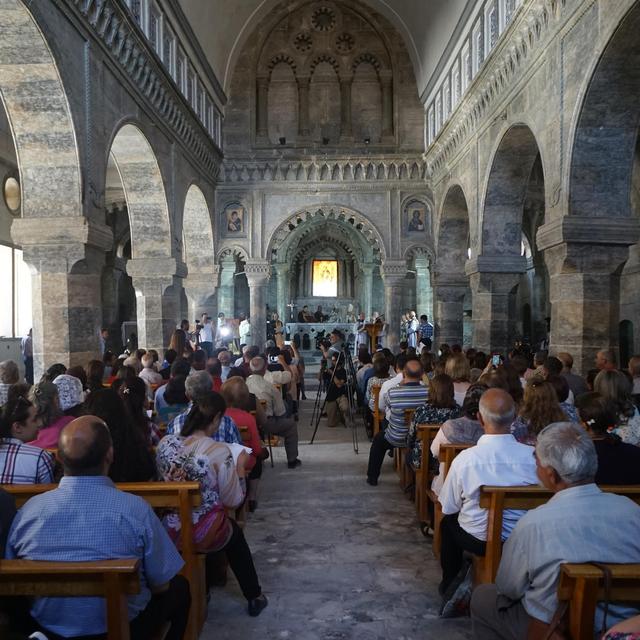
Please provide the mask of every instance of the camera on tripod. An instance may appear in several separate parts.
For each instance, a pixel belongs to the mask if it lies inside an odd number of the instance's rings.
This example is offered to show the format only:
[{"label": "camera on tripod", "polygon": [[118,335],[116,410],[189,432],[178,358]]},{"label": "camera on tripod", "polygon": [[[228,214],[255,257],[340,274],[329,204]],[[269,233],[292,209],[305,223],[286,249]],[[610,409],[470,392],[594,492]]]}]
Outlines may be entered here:
[{"label": "camera on tripod", "polygon": [[324,346],[324,349],[328,349],[332,344],[329,338],[325,335],[325,331],[321,331],[316,335],[315,340],[315,348],[320,351]]}]

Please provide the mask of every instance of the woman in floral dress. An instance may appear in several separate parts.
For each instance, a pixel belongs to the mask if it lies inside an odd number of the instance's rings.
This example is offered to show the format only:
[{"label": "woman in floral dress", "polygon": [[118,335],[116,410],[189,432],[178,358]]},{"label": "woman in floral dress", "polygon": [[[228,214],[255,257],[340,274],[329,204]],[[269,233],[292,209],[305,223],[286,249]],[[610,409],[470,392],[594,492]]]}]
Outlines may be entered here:
[{"label": "woman in floral dress", "polygon": [[[250,551],[242,531],[235,522],[226,515],[225,508],[237,508],[245,498],[244,464],[247,453],[242,452],[235,464],[230,448],[224,443],[214,441],[211,436],[217,431],[226,409],[225,401],[220,394],[213,392],[192,407],[180,435],[167,435],[161,441],[157,450],[157,467],[164,481],[198,481],[201,488],[202,504],[192,512],[194,544],[199,552],[208,554],[223,551],[248,603],[249,614],[256,617],[267,605],[267,599],[262,593]],[[180,519],[176,512],[165,517],[165,524],[173,540],[179,541]]]}]

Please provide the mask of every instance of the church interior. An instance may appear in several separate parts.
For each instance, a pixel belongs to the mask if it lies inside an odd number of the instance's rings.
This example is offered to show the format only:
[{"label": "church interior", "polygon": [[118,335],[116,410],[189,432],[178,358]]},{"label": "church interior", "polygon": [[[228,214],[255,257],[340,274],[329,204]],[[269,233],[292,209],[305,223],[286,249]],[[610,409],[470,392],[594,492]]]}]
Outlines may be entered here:
[{"label": "church interior", "polygon": [[0,637],[91,640],[321,639],[640,639],[640,338],[640,0],[0,0],[0,291]]}]

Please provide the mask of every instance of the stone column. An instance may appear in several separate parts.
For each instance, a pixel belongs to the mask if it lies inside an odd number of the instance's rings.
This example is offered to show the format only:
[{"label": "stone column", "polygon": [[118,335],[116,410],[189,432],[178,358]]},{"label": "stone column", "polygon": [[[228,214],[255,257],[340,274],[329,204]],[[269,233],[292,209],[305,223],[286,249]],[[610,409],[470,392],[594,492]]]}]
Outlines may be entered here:
[{"label": "stone column", "polygon": [[464,298],[469,285],[467,279],[460,279],[439,277],[435,282],[434,295],[435,310],[433,317],[428,318],[434,325],[434,346],[446,343],[450,345],[458,344],[463,346],[463,332]]},{"label": "stone column", "polygon": [[568,351],[574,357],[574,371],[584,374],[592,367],[597,350],[618,347],[619,289],[620,273],[628,256],[628,247],[636,243],[640,237],[640,229],[637,218],[585,217],[572,215],[552,220],[539,228],[536,239],[539,250],[543,251],[550,278],[551,321],[550,352]]},{"label": "stone column", "polygon": [[189,273],[183,284],[188,303],[188,319],[192,324],[197,317],[199,319],[203,313],[207,313],[214,319],[217,313],[216,294],[219,278],[219,273],[220,269],[217,265],[210,273]]},{"label": "stone column", "polygon": [[297,77],[297,83],[298,89],[299,125],[298,132],[299,138],[305,139],[310,136],[310,116],[309,101],[310,77]]},{"label": "stone column", "polygon": [[235,281],[236,263],[234,257],[229,257],[222,260],[220,266],[220,283],[218,289],[218,312],[224,313],[226,318],[230,318],[234,316]]},{"label": "stone column", "polygon": [[416,311],[418,315],[425,314],[431,319],[433,316],[433,291],[431,281],[431,276],[429,258],[425,255],[415,257],[416,279]]},{"label": "stone column", "polygon": [[384,70],[380,72],[380,76],[382,95],[382,135],[383,139],[393,138],[394,134],[393,111],[393,79],[391,70]]},{"label": "stone column", "polygon": [[340,76],[341,104],[341,131],[340,142],[353,142],[352,119],[352,108],[351,93],[353,78],[353,76]]},{"label": "stone column", "polygon": [[277,311],[281,320],[285,325],[289,320],[289,309],[287,306],[291,300],[289,274],[289,265],[285,263],[277,263],[272,266],[276,276],[277,294]]},{"label": "stone column", "polygon": [[245,273],[249,287],[250,295],[250,320],[252,328],[252,334],[253,344],[258,345],[261,349],[266,341],[266,314],[267,290],[270,274],[270,266],[268,262],[263,260],[248,260],[245,265]]},{"label": "stone column", "polygon": [[269,81],[268,77],[257,77],[257,89],[256,122],[256,136],[259,142],[266,142],[268,139],[268,91]]},{"label": "stone column", "polygon": [[402,313],[401,305],[402,293],[402,288],[407,272],[405,260],[386,260],[383,264],[381,270],[383,280],[385,293],[385,319],[388,324],[386,346],[394,352],[398,350],[400,338],[400,320]]},{"label": "stone column", "polygon": [[146,349],[157,349],[161,354],[168,345],[172,334],[180,319],[180,289],[182,285],[182,279],[186,274],[186,266],[173,258],[138,258],[127,261],[127,273],[131,277],[136,296],[136,309],[139,346]]},{"label": "stone column", "polygon": [[374,265],[365,263],[360,267],[363,274],[363,304],[362,311],[364,312],[366,320],[370,320],[372,315],[373,280],[373,275]]},{"label": "stone column", "polygon": [[50,218],[19,218],[12,221],[11,235],[15,243],[22,247],[24,259],[32,271],[32,312],[34,376],[37,381],[47,368],[58,361],[69,366],[86,365],[88,360],[99,356],[99,333],[102,322],[101,289],[101,274],[105,259],[105,252],[111,249],[113,238],[111,228],[79,216]]}]

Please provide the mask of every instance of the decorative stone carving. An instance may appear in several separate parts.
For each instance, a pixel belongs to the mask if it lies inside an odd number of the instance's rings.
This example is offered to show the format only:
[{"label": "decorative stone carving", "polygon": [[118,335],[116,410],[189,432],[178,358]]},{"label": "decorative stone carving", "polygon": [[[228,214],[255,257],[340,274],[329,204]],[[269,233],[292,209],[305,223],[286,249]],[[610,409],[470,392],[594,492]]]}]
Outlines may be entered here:
[{"label": "decorative stone carving", "polygon": [[339,35],[336,39],[336,49],[339,53],[344,54],[348,53],[354,48],[355,44],[355,39],[350,33],[344,33]]},{"label": "decorative stone carving", "polygon": [[330,31],[335,27],[337,19],[334,11],[329,7],[324,6],[317,9],[312,13],[311,22],[314,29],[321,32]]},{"label": "decorative stone carving", "polygon": [[306,53],[312,49],[313,41],[310,34],[306,32],[302,32],[297,35],[294,39],[293,44],[296,50],[302,53]]}]

